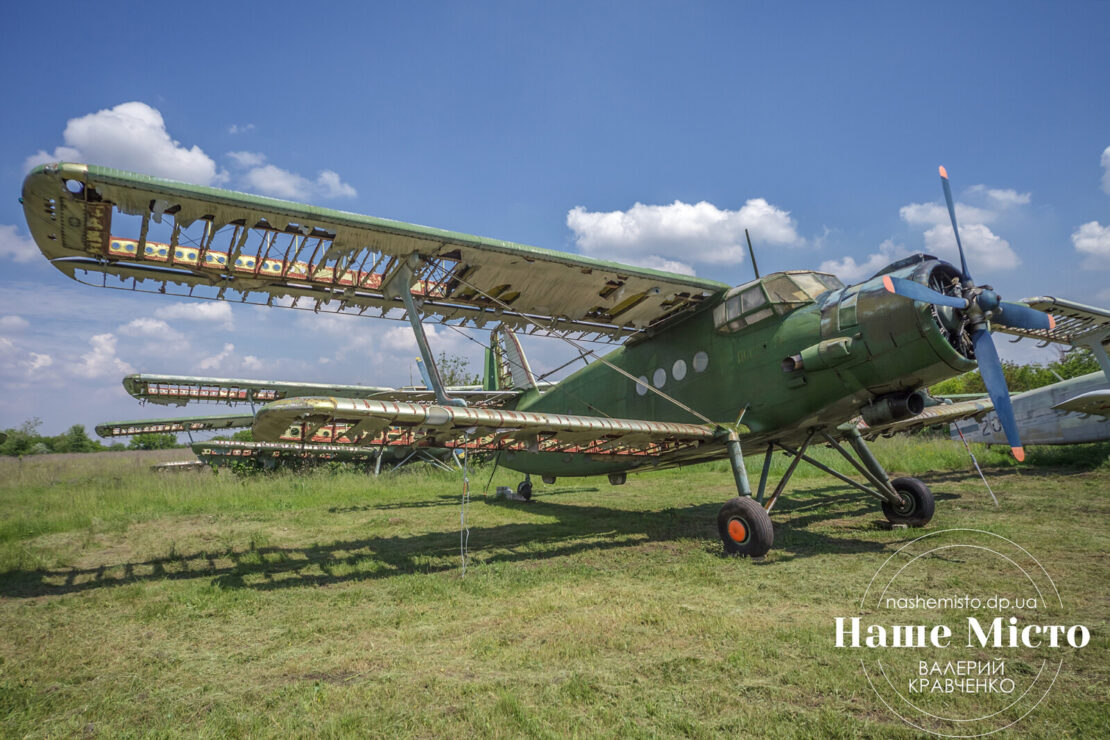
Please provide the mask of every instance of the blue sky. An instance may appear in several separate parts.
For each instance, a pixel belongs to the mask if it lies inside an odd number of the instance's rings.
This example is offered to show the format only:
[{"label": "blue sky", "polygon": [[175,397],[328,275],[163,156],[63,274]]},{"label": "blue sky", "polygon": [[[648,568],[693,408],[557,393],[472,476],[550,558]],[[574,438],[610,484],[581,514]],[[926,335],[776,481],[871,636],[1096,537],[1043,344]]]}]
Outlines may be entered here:
[{"label": "blue sky", "polygon": [[[53,270],[29,243],[17,194],[29,162],[74,154],[93,161],[524,243],[685,270],[739,284],[752,275],[736,236],[750,226],[761,270],[823,267],[855,280],[902,254],[925,249],[952,258],[936,167],[945,164],[952,178],[973,275],[1010,298],[1047,294],[1110,305],[1110,2],[846,3],[578,3],[239,4],[198,2],[175,14],[135,2],[56,7],[22,3],[4,13],[13,33],[2,48],[5,114],[0,120],[0,183],[8,194],[0,209],[0,429],[38,415],[50,434],[80,423],[165,414],[130,402],[118,380],[127,370],[383,384],[409,383],[414,350],[403,324],[251,308],[194,304],[82,287]],[[478,343],[453,333],[435,338],[437,348],[478,358]],[[530,349],[541,367],[560,363],[569,349],[550,339]]]}]

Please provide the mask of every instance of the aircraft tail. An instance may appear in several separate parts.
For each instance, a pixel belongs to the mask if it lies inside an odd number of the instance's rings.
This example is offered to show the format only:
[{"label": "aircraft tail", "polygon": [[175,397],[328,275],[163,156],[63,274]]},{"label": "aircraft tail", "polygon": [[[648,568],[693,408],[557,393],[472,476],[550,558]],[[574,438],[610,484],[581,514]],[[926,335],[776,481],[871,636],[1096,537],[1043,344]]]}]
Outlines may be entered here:
[{"label": "aircraft tail", "polygon": [[486,390],[530,390],[539,388],[535,377],[518,339],[510,329],[500,325],[491,332],[490,344],[485,353],[485,369],[482,387]]}]

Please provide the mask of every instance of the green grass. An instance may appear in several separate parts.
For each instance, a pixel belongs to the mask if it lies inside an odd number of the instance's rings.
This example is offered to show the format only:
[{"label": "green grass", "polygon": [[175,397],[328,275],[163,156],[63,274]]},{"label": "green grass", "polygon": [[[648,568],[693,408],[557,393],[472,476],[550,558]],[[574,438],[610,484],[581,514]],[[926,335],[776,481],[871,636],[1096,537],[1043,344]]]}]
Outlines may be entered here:
[{"label": "green grass", "polygon": [[[537,486],[533,504],[506,502],[481,496],[490,468],[473,471],[469,517],[471,558],[465,578],[459,572],[459,476],[416,467],[377,479],[354,473],[260,476],[149,473],[150,456],[102,454],[0,461],[0,735],[11,736],[106,735],[642,736],[911,737],[915,734],[876,702],[854,657],[832,647],[832,619],[851,613],[873,572],[915,532],[883,528],[876,503],[803,464],[775,512],[776,548],[761,562],[722,557],[714,528],[717,508],[735,493],[727,465],[719,463],[634,476],[620,489],[593,477]],[[873,446],[892,473],[921,475],[937,493],[937,514],[929,528],[974,527],[1011,537],[1035,554],[1055,578],[1073,621],[1089,625],[1092,646],[1069,657],[1049,700],[1019,726],[1021,733],[1037,737],[1110,735],[1107,712],[1108,467],[1109,446],[1033,450],[1029,465],[1015,466],[998,450],[975,449],[1002,504],[996,510],[962,449],[951,441],[893,439]],[[490,486],[514,485],[520,476],[501,469]],[[756,481],[761,459],[747,458]],[[833,464],[832,452],[820,449],[815,456]],[[780,455],[772,480],[786,467]]]}]

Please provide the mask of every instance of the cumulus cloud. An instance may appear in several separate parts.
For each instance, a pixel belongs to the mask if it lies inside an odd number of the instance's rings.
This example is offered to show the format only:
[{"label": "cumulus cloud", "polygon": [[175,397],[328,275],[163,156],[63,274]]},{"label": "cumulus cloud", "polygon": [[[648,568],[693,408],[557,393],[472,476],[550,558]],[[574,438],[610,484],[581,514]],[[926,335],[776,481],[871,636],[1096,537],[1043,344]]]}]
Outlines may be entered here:
[{"label": "cumulus cloud", "polygon": [[228,133],[233,135],[252,131],[257,127],[252,123],[248,123],[244,125],[233,124],[228,128]]},{"label": "cumulus cloud", "polygon": [[227,153],[240,168],[248,168],[240,176],[245,187],[262,194],[285,199],[336,198],[349,198],[357,196],[357,191],[350,185],[342,181],[338,173],[326,169],[319,172],[315,181],[272,164],[267,164],[265,155],[256,152],[236,151]]},{"label": "cumulus cloud", "polygon": [[[911,225],[925,225],[950,224],[950,218],[947,208],[943,203],[912,203],[900,208],[899,212],[902,219]],[[957,219],[961,226],[965,223],[989,223],[996,220],[997,214],[991,211],[961,203],[956,203],[955,208]]]},{"label": "cumulus cloud", "polygon": [[847,283],[855,283],[869,277],[896,260],[911,254],[905,247],[890,240],[886,240],[880,244],[878,252],[870,255],[862,262],[857,262],[851,255],[839,260],[826,260],[820,264],[820,271],[833,273]]},{"label": "cumulus cloud", "polygon": [[1097,221],[1091,221],[1082,225],[1072,233],[1071,238],[1075,249],[1089,258],[1084,263],[1084,267],[1110,267],[1110,226],[1104,226]]},{"label": "cumulus cloud", "polygon": [[[968,194],[991,207],[980,207],[957,202],[955,207],[961,238],[970,267],[988,270],[1010,269],[1022,264],[1020,259],[1007,241],[993,232],[987,225],[996,222],[1004,211],[1029,204],[1032,195],[1009,189],[993,189],[983,185],[976,185],[968,190]],[[913,203],[902,207],[899,212],[902,219],[911,226],[928,227],[923,234],[926,251],[951,260],[958,260],[958,251],[947,208],[943,203]]]},{"label": "cumulus cloud", "polygon": [[159,307],[154,312],[155,317],[160,319],[218,323],[226,329],[232,329],[234,325],[231,307],[229,303],[216,301],[208,302],[182,302]]},{"label": "cumulus cloud", "polygon": [[225,343],[220,352],[215,355],[204,358],[198,364],[199,369],[204,370],[208,370],[217,369],[226,364],[234,351],[234,345],[231,343]]},{"label": "cumulus cloud", "polygon": [[40,256],[40,251],[32,239],[21,235],[15,225],[1,224],[0,229],[0,257],[7,257],[17,262],[24,263],[33,261]]},{"label": "cumulus cloud", "polygon": [[1101,166],[1103,167],[1104,171],[1102,179],[1102,188],[1105,193],[1110,194],[1110,145],[1103,152],[1101,156]]},{"label": "cumulus cloud", "polygon": [[1019,193],[1012,189],[993,189],[981,184],[970,187],[967,193],[982,197],[995,207],[1000,208],[1006,208],[1029,204],[1031,200],[1031,193]]},{"label": "cumulus cloud", "polygon": [[215,162],[198,146],[186,147],[169,135],[161,112],[143,102],[133,101],[68,120],[62,135],[65,145],[56,147],[51,153],[41,150],[24,162],[27,169],[41,163],[62,160],[75,161],[112,167],[204,185],[218,184],[226,179],[226,174],[218,169]]},{"label": "cumulus cloud", "polygon": [[81,377],[92,378],[108,376],[119,376],[134,372],[134,368],[129,364],[118,357],[116,352],[117,338],[111,333],[93,335],[89,341],[92,349],[83,355],[80,361],[72,364],[70,369],[73,374]]},{"label": "cumulus cloud", "polygon": [[[798,246],[804,244],[789,213],[759,198],[749,200],[738,210],[721,209],[705,201],[694,204],[677,201],[668,205],[646,205],[638,202],[626,211],[592,212],[579,205],[568,211],[566,225],[574,232],[576,244],[583,253],[591,256],[694,274],[688,263],[735,264],[746,258],[744,228],[748,228],[754,238],[765,245]],[[677,254],[685,258],[681,262],[669,259]]]},{"label": "cumulus cloud", "polygon": [[34,377],[41,380],[42,370],[54,364],[54,360],[50,355],[27,350],[18,346],[9,338],[0,336],[0,376],[19,381]]}]

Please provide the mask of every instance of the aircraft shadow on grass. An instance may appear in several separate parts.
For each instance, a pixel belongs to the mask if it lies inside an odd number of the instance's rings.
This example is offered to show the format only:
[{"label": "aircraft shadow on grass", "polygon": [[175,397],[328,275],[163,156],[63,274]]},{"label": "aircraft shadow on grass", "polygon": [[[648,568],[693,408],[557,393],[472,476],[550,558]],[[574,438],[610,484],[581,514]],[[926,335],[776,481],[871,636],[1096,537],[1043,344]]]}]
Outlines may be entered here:
[{"label": "aircraft shadow on grass", "polygon": [[[267,590],[357,582],[415,573],[431,574],[459,569],[459,535],[458,531],[399,536],[382,536],[305,546],[264,546],[245,550],[199,551],[119,564],[104,564],[97,567],[17,570],[0,577],[0,595],[7,597],[35,597],[79,593],[94,589],[143,582],[208,579],[218,587]],[[720,504],[714,502],[656,511],[636,511],[592,505],[586,506],[546,501],[549,496],[584,490],[566,489],[537,494],[530,503],[485,498],[488,506],[507,507],[557,521],[537,523],[522,522],[470,528],[471,563],[491,564],[547,560],[589,551],[599,552],[683,539],[704,540],[705,551],[725,558],[712,525]],[[764,565],[821,554],[852,554],[884,551],[891,542],[856,538],[852,534],[876,531],[879,520],[860,518],[877,510],[871,498],[853,492],[831,498],[827,494],[846,490],[837,486],[796,490],[793,498],[783,496],[776,508],[782,515],[775,534],[777,557]],[[811,529],[810,524],[839,520],[861,519],[831,534]],[[457,495],[412,503],[412,507],[458,505]],[[936,498],[956,498],[955,494],[941,493]],[[397,508],[387,505],[365,509]],[[917,535],[908,529],[906,539]]]}]

